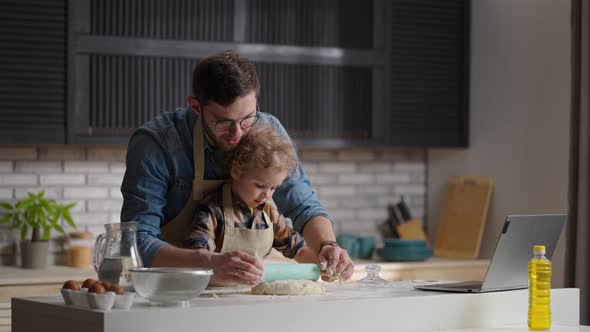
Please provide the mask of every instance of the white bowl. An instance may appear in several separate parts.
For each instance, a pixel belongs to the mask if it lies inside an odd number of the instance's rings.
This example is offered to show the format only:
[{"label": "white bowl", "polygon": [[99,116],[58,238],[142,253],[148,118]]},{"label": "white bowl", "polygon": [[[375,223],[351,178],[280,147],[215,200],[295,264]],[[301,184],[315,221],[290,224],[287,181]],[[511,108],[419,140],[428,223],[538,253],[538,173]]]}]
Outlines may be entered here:
[{"label": "white bowl", "polygon": [[90,308],[94,309],[103,310],[109,310],[113,307],[116,293],[112,292],[107,292],[103,294],[99,294],[87,292],[86,294],[87,298]]},{"label": "white bowl", "polygon": [[154,304],[165,305],[178,305],[187,306],[189,300],[199,296],[204,289],[206,288],[213,273],[213,270],[190,268],[131,268],[129,270],[135,291],[142,297]]}]

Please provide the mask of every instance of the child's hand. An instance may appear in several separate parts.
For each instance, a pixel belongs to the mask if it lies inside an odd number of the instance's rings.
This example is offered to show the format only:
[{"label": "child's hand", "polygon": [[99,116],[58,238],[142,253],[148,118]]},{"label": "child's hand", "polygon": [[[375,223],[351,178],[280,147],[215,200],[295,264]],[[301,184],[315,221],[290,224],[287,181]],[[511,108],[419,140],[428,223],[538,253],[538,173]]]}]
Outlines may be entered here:
[{"label": "child's hand", "polygon": [[214,279],[216,283],[227,284],[237,283],[240,284],[255,285],[263,281],[264,270],[261,260],[255,256],[242,251],[233,251],[222,254],[214,254],[211,258],[211,266],[213,267],[214,273],[213,279]]}]

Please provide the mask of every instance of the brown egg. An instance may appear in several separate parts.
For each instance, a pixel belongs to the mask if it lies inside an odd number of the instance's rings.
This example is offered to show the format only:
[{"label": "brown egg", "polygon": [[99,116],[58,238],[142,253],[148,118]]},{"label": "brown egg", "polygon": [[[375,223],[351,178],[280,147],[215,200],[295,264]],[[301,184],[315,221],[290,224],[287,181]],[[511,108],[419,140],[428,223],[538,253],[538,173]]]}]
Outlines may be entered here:
[{"label": "brown egg", "polygon": [[62,288],[65,289],[76,290],[80,290],[80,285],[77,281],[71,280],[69,280],[64,283]]},{"label": "brown egg", "polygon": [[98,283],[98,280],[92,279],[93,278],[89,278],[85,280],[82,285],[82,288],[90,288],[93,284]]},{"label": "brown egg", "polygon": [[104,294],[105,292],[105,288],[99,283],[95,283],[91,285],[88,290],[89,293]]},{"label": "brown egg", "polygon": [[109,291],[107,290],[113,286],[113,283],[109,282],[101,282],[101,284],[105,289],[105,290]]},{"label": "brown egg", "polygon": [[107,292],[110,291],[115,293],[118,295],[123,295],[124,293],[124,291],[122,287],[118,285],[114,284],[111,284],[109,288],[105,288]]}]

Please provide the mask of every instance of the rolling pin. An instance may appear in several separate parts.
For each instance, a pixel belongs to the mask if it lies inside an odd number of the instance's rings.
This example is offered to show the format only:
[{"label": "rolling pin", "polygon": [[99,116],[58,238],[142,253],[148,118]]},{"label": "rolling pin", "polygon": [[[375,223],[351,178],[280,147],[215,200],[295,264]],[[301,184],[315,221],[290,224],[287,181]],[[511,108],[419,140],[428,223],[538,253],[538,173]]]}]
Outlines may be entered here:
[{"label": "rolling pin", "polygon": [[278,280],[308,280],[317,281],[320,277],[320,267],[316,264],[309,264],[307,263],[303,264],[293,263],[278,264],[264,263],[264,282],[270,282]]}]

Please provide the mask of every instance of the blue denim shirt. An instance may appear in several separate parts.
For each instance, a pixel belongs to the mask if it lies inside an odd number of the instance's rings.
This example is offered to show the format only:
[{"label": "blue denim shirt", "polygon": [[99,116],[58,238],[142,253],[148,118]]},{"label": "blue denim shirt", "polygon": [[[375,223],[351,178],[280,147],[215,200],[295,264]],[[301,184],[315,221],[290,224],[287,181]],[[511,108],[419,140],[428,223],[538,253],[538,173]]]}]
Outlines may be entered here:
[{"label": "blue denim shirt", "polygon": [[[156,117],[135,131],[129,142],[126,163],[126,170],[121,189],[124,200],[121,215],[121,221],[135,221],[139,223],[137,239],[140,255],[145,266],[151,266],[153,254],[168,243],[160,239],[160,228],[179,214],[191,195],[194,174],[193,153],[193,127],[196,117],[191,108],[185,107]],[[325,216],[331,220],[327,212],[319,202],[308,178],[300,164],[275,192],[273,198],[280,212],[292,220],[295,230],[301,233],[304,226],[314,216]],[[227,172],[218,160],[221,152],[205,144],[205,178],[210,180],[228,178]],[[259,120],[269,123],[278,128],[285,136],[289,136],[278,120],[270,114],[261,112]]]}]

